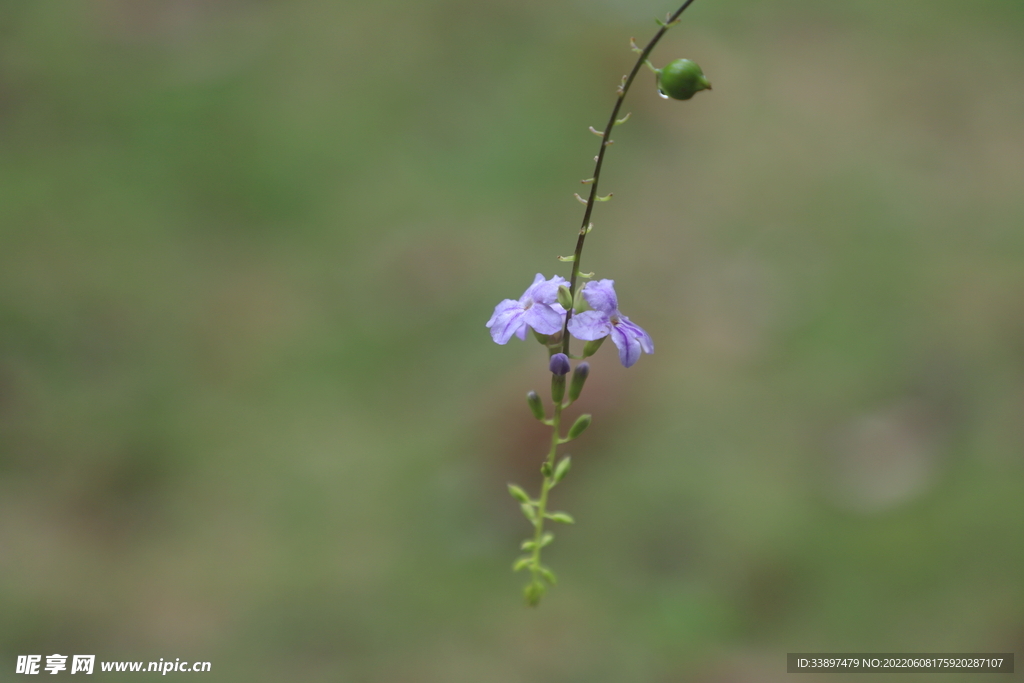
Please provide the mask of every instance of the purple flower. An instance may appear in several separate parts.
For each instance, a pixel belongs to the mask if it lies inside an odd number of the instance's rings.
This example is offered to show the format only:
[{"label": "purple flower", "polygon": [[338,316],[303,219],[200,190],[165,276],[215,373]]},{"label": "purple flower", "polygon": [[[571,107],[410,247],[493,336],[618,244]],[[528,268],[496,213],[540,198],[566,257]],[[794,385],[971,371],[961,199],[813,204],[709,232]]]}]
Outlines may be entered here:
[{"label": "purple flower", "polygon": [[513,334],[525,341],[528,326],[540,333],[547,335],[554,334],[562,329],[565,313],[564,309],[557,303],[558,285],[568,284],[564,278],[557,276],[545,281],[543,275],[538,273],[535,277],[533,284],[527,289],[519,300],[507,299],[498,304],[486,326],[491,329],[491,336],[497,344],[506,344]]},{"label": "purple flower", "polygon": [[591,341],[610,335],[619,352],[620,360],[625,367],[631,367],[639,358],[642,351],[652,355],[654,351],[653,342],[648,334],[641,328],[632,322],[618,310],[617,298],[613,287],[614,281],[608,279],[587,283],[583,290],[583,296],[594,310],[586,311],[575,315],[569,320],[568,329],[571,334],[580,340]]}]

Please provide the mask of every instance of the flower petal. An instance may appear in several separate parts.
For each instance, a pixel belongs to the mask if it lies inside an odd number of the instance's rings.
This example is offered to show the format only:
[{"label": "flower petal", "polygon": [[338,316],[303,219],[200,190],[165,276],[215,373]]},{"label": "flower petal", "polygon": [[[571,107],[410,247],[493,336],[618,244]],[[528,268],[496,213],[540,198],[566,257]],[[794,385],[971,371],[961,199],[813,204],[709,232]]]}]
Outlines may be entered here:
[{"label": "flower petal", "polygon": [[519,301],[524,304],[535,299],[535,292],[538,287],[544,283],[544,275],[538,272],[535,276],[534,280],[521,297]]},{"label": "flower petal", "polygon": [[641,345],[638,339],[631,334],[632,330],[628,328],[624,328],[620,325],[616,325],[612,331],[611,338],[618,349],[621,363],[627,368],[634,364],[639,358],[641,354]]},{"label": "flower petal", "polygon": [[583,290],[583,296],[593,309],[604,313],[609,316],[614,314],[618,311],[617,297],[613,287],[614,280],[603,279],[603,280],[587,283]]},{"label": "flower petal", "polygon": [[522,319],[525,313],[520,303],[514,300],[506,299],[496,306],[493,315],[486,325],[491,331],[491,336],[496,343],[504,345],[508,342],[512,335],[518,331],[524,324]]},{"label": "flower petal", "polygon": [[613,327],[605,313],[591,310],[582,312],[570,318],[568,325],[569,332],[578,339],[585,341],[592,341],[605,337],[611,332]]},{"label": "flower petal", "polygon": [[526,310],[523,318],[524,322],[541,334],[554,334],[562,329],[564,317],[554,310],[552,306],[536,303]]},{"label": "flower petal", "polygon": [[629,320],[626,316],[620,316],[618,327],[628,329],[627,333],[637,339],[643,351],[648,354],[654,354],[654,347],[652,339],[645,330]]},{"label": "flower petal", "polygon": [[519,301],[525,304],[529,299],[537,303],[554,304],[557,300],[558,287],[563,284],[568,285],[567,281],[560,276],[555,276],[549,280],[544,280],[544,276],[538,273],[535,277],[533,284],[526,290]]}]

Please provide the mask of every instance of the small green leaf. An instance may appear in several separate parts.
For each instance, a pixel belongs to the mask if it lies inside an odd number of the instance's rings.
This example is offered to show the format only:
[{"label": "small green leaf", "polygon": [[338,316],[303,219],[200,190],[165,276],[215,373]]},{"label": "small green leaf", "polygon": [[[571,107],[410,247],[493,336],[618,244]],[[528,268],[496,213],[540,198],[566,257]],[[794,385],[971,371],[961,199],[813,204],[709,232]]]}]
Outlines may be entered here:
[{"label": "small green leaf", "polygon": [[552,473],[552,467],[549,462],[544,462],[542,465],[540,470],[543,477],[547,478],[551,477]]},{"label": "small green leaf", "polygon": [[532,551],[536,546],[536,542],[531,539],[527,539],[522,542],[521,546],[521,550],[528,551]]},{"label": "small green leaf", "polygon": [[554,534],[551,532],[545,532],[542,536],[540,540],[540,546],[541,548],[545,547],[551,543],[554,538]]},{"label": "small green leaf", "polygon": [[564,262],[571,262],[575,261],[575,254],[568,256],[559,256],[557,257],[559,261]]},{"label": "small green leaf", "polygon": [[554,480],[556,483],[561,481],[569,471],[571,466],[571,458],[567,454],[558,464],[554,473]]},{"label": "small green leaf", "polygon": [[514,564],[512,569],[514,572],[519,571],[531,565],[533,559],[532,556],[523,556],[518,558]]},{"label": "small green leaf", "polygon": [[557,583],[557,579],[554,573],[548,568],[544,566],[539,566],[537,570],[549,584],[554,585]]},{"label": "small green leaf", "polygon": [[570,524],[574,524],[574,520],[572,516],[567,513],[563,512],[555,512],[544,515],[553,521],[563,523]]},{"label": "small green leaf", "polygon": [[530,503],[530,499],[527,493],[517,485],[509,483],[508,486],[508,490],[511,495],[522,503],[526,504]]},{"label": "small green leaf", "polygon": [[522,503],[521,508],[524,514],[528,520],[535,524],[536,524],[536,511],[532,504],[528,503]]}]

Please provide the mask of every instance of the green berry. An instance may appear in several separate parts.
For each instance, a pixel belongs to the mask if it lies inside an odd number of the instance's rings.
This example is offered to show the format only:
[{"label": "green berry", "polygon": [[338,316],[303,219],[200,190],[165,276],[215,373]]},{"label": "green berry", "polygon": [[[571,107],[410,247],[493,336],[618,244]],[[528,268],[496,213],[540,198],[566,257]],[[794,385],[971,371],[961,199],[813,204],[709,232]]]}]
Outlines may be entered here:
[{"label": "green berry", "polygon": [[658,89],[665,96],[680,100],[688,100],[701,90],[711,89],[711,85],[699,66],[695,63],[686,59],[677,59],[658,71]]}]

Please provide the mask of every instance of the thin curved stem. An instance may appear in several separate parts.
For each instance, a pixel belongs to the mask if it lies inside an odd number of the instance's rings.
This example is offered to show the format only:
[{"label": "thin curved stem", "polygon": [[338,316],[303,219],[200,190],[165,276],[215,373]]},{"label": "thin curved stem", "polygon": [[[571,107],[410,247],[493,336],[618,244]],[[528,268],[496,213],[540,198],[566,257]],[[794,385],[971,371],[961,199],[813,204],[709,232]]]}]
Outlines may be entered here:
[{"label": "thin curved stem", "polygon": [[[655,34],[642,51],[632,69],[618,90],[618,96],[603,133],[600,149],[597,156],[589,194],[574,254],[570,283],[570,293],[575,296],[580,267],[582,252],[597,194],[600,177],[606,150],[610,143],[610,135],[615,126],[623,102],[634,79],[647,60],[651,52],[666,32],[687,8],[692,4],[693,0],[686,0],[668,19]],[[568,331],[568,323],[572,315],[571,308],[567,313],[563,327],[562,352],[569,356],[570,338]]]}]

